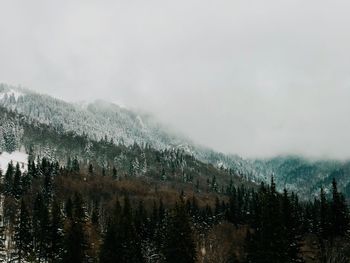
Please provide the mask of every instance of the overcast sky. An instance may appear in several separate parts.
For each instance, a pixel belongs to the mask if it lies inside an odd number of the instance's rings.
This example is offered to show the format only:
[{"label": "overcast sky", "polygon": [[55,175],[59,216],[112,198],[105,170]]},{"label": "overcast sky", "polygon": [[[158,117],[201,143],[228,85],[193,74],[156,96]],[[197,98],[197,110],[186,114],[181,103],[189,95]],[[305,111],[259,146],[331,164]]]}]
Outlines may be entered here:
[{"label": "overcast sky", "polygon": [[70,1],[0,0],[0,82],[24,86],[42,92],[51,94],[69,101],[103,99],[152,112],[161,120],[175,127],[198,142],[224,152],[236,153],[246,157],[267,157],[279,154],[293,153],[316,157],[350,158],[350,1],[294,0],[178,0],[174,1],[132,0],[95,1],[81,0]]}]

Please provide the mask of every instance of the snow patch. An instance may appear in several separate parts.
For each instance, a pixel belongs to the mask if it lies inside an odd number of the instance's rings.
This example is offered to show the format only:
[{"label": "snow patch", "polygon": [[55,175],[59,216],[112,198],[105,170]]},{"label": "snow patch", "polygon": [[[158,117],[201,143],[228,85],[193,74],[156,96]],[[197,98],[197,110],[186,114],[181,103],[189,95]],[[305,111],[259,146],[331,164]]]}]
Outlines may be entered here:
[{"label": "snow patch", "polygon": [[22,171],[27,170],[27,166],[28,154],[22,152],[16,151],[11,153],[5,152],[1,153],[0,156],[0,168],[4,174],[6,172],[8,164],[12,161],[14,164],[15,166],[18,162],[20,166]]}]

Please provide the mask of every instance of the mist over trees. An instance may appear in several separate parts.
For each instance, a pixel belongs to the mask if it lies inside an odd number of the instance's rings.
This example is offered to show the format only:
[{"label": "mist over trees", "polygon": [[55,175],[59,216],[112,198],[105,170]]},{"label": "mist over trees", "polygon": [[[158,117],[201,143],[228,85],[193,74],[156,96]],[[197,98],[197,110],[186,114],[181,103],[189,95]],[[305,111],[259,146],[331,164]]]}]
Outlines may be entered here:
[{"label": "mist over trees", "polygon": [[[0,112],[0,132],[1,152],[11,153],[24,152],[28,153],[28,160],[24,163],[9,162],[8,166],[1,171],[0,220],[0,259],[4,262],[148,262],[228,263],[239,262],[250,263],[309,262],[346,262],[350,258],[349,223],[349,213],[346,198],[340,189],[344,189],[345,173],[340,170],[333,170],[308,199],[288,189],[280,190],[277,185],[278,178],[273,177],[266,183],[266,179],[259,181],[254,180],[255,176],[243,168],[244,162],[240,163],[240,168],[226,166],[227,160],[216,164],[199,161],[195,156],[182,147],[173,147],[158,149],[147,143],[123,144],[105,135],[98,140],[92,139],[85,133],[68,132],[17,112],[3,108]],[[294,168],[287,174],[296,176],[298,169],[307,172],[314,169],[311,165],[306,169],[296,160],[277,162]],[[210,156],[216,162],[221,155],[215,154]]]}]

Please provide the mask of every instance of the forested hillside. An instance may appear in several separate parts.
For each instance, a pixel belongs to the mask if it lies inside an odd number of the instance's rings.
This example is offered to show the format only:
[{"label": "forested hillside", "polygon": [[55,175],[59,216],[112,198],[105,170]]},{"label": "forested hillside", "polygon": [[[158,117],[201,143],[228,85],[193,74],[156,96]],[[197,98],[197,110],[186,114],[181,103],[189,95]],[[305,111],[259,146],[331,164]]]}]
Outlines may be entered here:
[{"label": "forested hillside", "polygon": [[79,135],[73,132],[67,132],[1,107],[0,116],[0,142],[1,152],[23,151],[28,153],[27,170],[12,161],[1,173],[0,232],[0,254],[3,262],[194,262],[282,262],[348,262],[350,252],[348,235],[349,227],[349,213],[344,196],[339,192],[336,180],[324,183],[328,190],[320,187],[316,198],[310,196],[309,201],[300,201],[297,194],[286,190],[282,193],[278,192],[274,181],[258,186],[233,170],[223,167],[219,168],[199,161],[180,148],[155,149],[148,144],[137,144],[127,145],[115,142],[106,136],[97,141],[89,138],[85,133]]},{"label": "forested hillside", "polygon": [[228,185],[221,194],[213,192],[197,192],[190,187],[182,186],[182,190],[170,183],[132,177],[118,178],[98,172],[91,165],[87,171],[77,161],[73,161],[71,167],[63,166],[44,158],[39,161],[29,161],[28,172],[21,173],[19,165],[9,164],[8,168],[2,176],[1,193],[1,212],[0,230],[1,236],[0,249],[3,262],[121,262],[127,263],[158,262],[258,262],[266,263],[305,262],[348,262],[350,255],[350,245],[348,237],[349,225],[349,214],[344,197],[337,189],[336,181],[332,181],[332,195],[328,199],[321,188],[320,197],[311,202],[300,202],[297,195],[286,191],[282,194],[278,193],[273,180],[270,185],[262,185],[256,190],[242,186]]},{"label": "forested hillside", "polygon": [[30,158],[45,158],[51,161],[58,161],[61,165],[70,166],[74,161],[80,163],[87,168],[92,165],[100,172],[107,175],[112,175],[116,177],[145,177],[152,178],[163,181],[173,181],[179,183],[189,184],[198,191],[214,190],[216,192],[222,192],[225,185],[229,184],[231,180],[236,184],[244,183],[253,185],[239,176],[235,175],[232,170],[226,169],[217,169],[213,165],[203,163],[197,160],[192,156],[180,149],[173,149],[157,150],[148,145],[141,145],[135,144],[128,146],[121,144],[117,145],[106,137],[98,141],[91,140],[86,136],[81,136],[72,132],[68,133],[59,131],[47,125],[39,123],[27,117],[2,109],[0,113],[0,141],[2,141],[0,151],[4,151],[11,152],[15,150],[21,150],[29,153]]},{"label": "forested hillside", "polygon": [[[335,160],[310,160],[297,156],[278,157],[269,159],[251,160],[244,159],[236,155],[223,154],[202,146],[197,145],[190,140],[166,128],[150,115],[124,108],[108,102],[98,101],[91,103],[69,103],[44,95],[39,94],[22,88],[18,88],[4,84],[0,84],[0,105],[11,111],[21,114],[27,121],[45,125],[58,134],[65,134],[70,133],[74,136],[79,136],[85,140],[84,145],[88,149],[81,149],[72,155],[86,160],[95,159],[100,166],[109,166],[111,170],[113,165],[105,160],[111,158],[124,159],[123,155],[106,157],[104,153],[96,155],[91,159],[90,144],[86,144],[87,140],[94,141],[106,141],[119,147],[119,152],[124,152],[121,148],[131,148],[136,144],[143,149],[152,148],[166,154],[180,152],[184,155],[191,156],[202,162],[223,170],[230,170],[231,174],[238,175],[247,181],[252,181],[256,183],[268,182],[271,175],[275,175],[277,188],[281,192],[284,187],[292,191],[297,191],[301,198],[305,200],[317,195],[320,187],[325,186],[326,193],[330,192],[328,186],[335,176],[339,183],[339,187],[348,198],[350,194],[350,176],[349,163]],[[65,156],[64,149],[59,153],[57,141],[53,143],[54,147],[46,146],[38,136],[34,144],[40,144],[37,150],[40,156]],[[124,171],[128,171],[130,166],[140,167],[145,153],[142,153],[142,158],[138,157],[123,163]],[[15,138],[21,137],[22,129],[12,132],[16,134]],[[26,143],[27,151],[31,142]],[[3,127],[10,124],[4,122]],[[14,139],[6,138],[7,142]],[[0,146],[5,144],[0,141]],[[134,162],[132,166],[129,162]]]},{"label": "forested hillside", "polygon": [[102,140],[106,138],[115,144],[120,145],[131,146],[135,143],[139,145],[148,145],[153,148],[159,150],[179,149],[205,163],[209,163],[218,168],[230,169],[235,173],[247,179],[254,180],[258,182],[267,178],[262,178],[255,173],[254,169],[249,162],[236,155],[226,155],[214,151],[206,147],[197,145],[187,138],[167,128],[150,115],[124,108],[111,103],[100,101],[96,101],[92,103],[68,103],[49,96],[36,93],[26,89],[14,87],[4,84],[0,84],[0,105],[7,109],[21,114],[30,120],[47,125],[59,132],[70,132],[97,141]]}]

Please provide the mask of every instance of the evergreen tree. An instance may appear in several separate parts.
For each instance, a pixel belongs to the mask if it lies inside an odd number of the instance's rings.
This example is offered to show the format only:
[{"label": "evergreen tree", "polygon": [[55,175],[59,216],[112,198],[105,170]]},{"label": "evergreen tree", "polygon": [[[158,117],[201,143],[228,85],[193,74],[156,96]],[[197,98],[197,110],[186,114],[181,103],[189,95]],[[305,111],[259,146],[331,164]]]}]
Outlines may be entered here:
[{"label": "evergreen tree", "polygon": [[52,208],[52,212],[50,226],[49,234],[50,246],[50,251],[49,255],[50,259],[50,262],[57,262],[61,260],[61,256],[63,251],[63,221],[61,213],[61,208],[59,203],[56,199],[53,201]]},{"label": "evergreen tree", "polygon": [[8,164],[8,166],[7,171],[6,171],[4,179],[4,191],[5,195],[10,195],[12,194],[13,184],[13,179],[15,171],[14,168],[12,161]]},{"label": "evergreen tree", "polygon": [[282,217],[284,228],[284,234],[282,239],[285,243],[284,245],[286,249],[286,261],[292,263],[303,262],[303,261],[300,255],[300,242],[301,244],[300,235],[300,226],[301,224],[300,219],[298,216],[298,205],[297,201],[294,196],[290,197],[289,196],[285,188],[282,199],[282,211],[283,219]]},{"label": "evergreen tree", "polygon": [[17,140],[14,132],[12,129],[7,132],[7,133],[4,134],[5,151],[11,153],[15,151],[17,147]]},{"label": "evergreen tree", "polygon": [[73,172],[77,173],[81,170],[80,169],[79,163],[77,158],[74,158],[72,162],[72,170]]},{"label": "evergreen tree", "polygon": [[330,235],[330,225],[329,214],[330,216],[329,209],[329,204],[326,198],[326,195],[322,186],[320,193],[320,210],[319,214],[320,218],[320,223],[319,234],[322,239],[327,239]]},{"label": "evergreen tree", "polygon": [[89,166],[89,170],[88,168],[89,172],[89,175],[92,176],[94,175],[94,169],[92,164],[90,162]]},{"label": "evergreen tree", "polygon": [[121,237],[123,241],[123,248],[121,252],[121,262],[127,263],[140,263],[145,262],[141,253],[142,249],[141,248],[141,243],[139,237],[134,224],[131,205],[128,197],[125,197],[124,202],[123,215],[121,221],[121,232],[122,236]]},{"label": "evergreen tree", "polygon": [[31,221],[28,210],[25,203],[23,199],[22,198],[21,202],[19,219],[15,230],[15,237],[16,245],[18,252],[18,258],[19,262],[21,262],[27,259],[31,255],[33,247],[32,244],[33,239],[32,234],[32,230]]},{"label": "evergreen tree", "polygon": [[100,257],[100,263],[109,263],[122,262],[121,254],[123,247],[122,241],[120,233],[121,233],[120,229],[121,217],[121,207],[119,201],[117,200],[111,217],[108,223],[107,229],[103,239],[103,242],[101,246],[100,254],[99,259]]},{"label": "evergreen tree", "polygon": [[95,229],[96,230],[98,231],[100,226],[99,224],[100,224],[99,220],[100,216],[99,209],[99,201],[98,203],[97,201],[93,203],[93,206],[91,216],[91,222]]},{"label": "evergreen tree", "polygon": [[163,253],[165,257],[166,262],[171,263],[183,262],[184,263],[192,263],[196,262],[196,248],[194,243],[190,220],[185,208],[183,200],[181,199],[179,204],[177,204],[170,219],[170,223],[168,227],[166,240],[165,245],[163,249]]},{"label": "evergreen tree", "polygon": [[42,195],[39,192],[34,202],[33,213],[33,223],[34,243],[34,247],[35,251],[40,258],[47,260],[49,256],[50,245],[49,241],[50,233],[50,223],[49,212],[48,207]]},{"label": "evergreen tree", "polygon": [[12,194],[16,199],[19,199],[21,197],[22,191],[21,175],[22,175],[20,168],[19,163],[17,163],[15,172],[13,181]]},{"label": "evergreen tree", "polygon": [[100,258],[100,262],[105,263],[111,262],[132,263],[144,262],[142,254],[141,243],[138,234],[137,235],[132,213],[131,205],[128,197],[125,197],[124,205],[122,213],[120,215],[120,207],[119,202],[117,202],[114,214],[111,220],[104,238],[104,241],[101,249]]},{"label": "evergreen tree", "polygon": [[349,223],[348,211],[346,202],[344,196],[340,193],[338,192],[336,180],[334,179],[333,178],[332,187],[332,208],[331,206],[332,211],[331,215],[333,216],[331,217],[332,223],[332,230],[331,232],[333,236],[344,236],[346,233],[348,229]]},{"label": "evergreen tree", "polygon": [[43,166],[44,185],[44,191],[43,191],[45,199],[48,203],[50,201],[52,197],[53,185],[53,175],[52,177],[53,171],[53,165],[47,162],[45,162],[45,166]]},{"label": "evergreen tree", "polygon": [[281,263],[288,262],[287,254],[289,242],[286,239],[281,218],[279,196],[276,190],[276,185],[272,176],[270,188],[266,189],[263,184],[260,189],[258,198],[261,206],[261,211],[254,213],[260,217],[255,220],[256,226],[253,233],[250,238],[248,246],[248,262],[261,263]]},{"label": "evergreen tree", "polygon": [[82,263],[87,261],[87,253],[88,247],[87,238],[85,230],[85,214],[84,203],[80,194],[76,193],[73,204],[73,215],[72,219],[68,223],[68,227],[66,231],[64,242],[65,248],[62,261],[65,263],[69,263],[73,262],[78,263]]},{"label": "evergreen tree", "polygon": [[112,175],[114,180],[115,178],[115,181],[118,177],[117,170],[115,167],[115,166],[113,166]]}]

